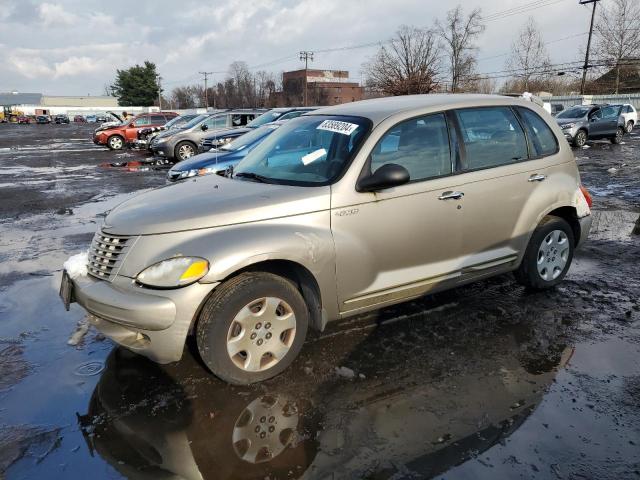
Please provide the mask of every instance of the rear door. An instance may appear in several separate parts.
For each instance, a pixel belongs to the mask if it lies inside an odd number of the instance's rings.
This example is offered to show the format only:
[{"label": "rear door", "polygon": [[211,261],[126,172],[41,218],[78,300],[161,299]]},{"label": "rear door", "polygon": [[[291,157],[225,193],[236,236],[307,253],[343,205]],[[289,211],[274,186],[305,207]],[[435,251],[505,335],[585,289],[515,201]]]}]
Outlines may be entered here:
[{"label": "rear door", "polygon": [[[464,215],[460,260],[463,274],[481,274],[512,265],[524,248],[528,240],[530,225],[536,221],[536,208],[529,208],[529,203],[547,179],[548,157],[556,154],[559,150],[557,140],[544,121],[533,111],[523,108],[520,116],[515,109],[508,106],[458,109],[455,113],[463,153],[462,172],[463,185],[459,188],[464,194],[461,204]],[[537,148],[532,140],[533,128],[545,133],[543,139],[536,138]],[[550,202],[541,195],[535,202]]]}]

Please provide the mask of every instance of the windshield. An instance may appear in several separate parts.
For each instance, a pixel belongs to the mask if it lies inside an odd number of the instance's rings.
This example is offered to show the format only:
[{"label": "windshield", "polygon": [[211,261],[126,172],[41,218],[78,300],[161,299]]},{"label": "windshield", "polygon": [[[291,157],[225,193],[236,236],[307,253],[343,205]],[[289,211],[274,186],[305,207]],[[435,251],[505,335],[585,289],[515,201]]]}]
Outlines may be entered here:
[{"label": "windshield", "polygon": [[330,183],[341,174],[359,147],[370,128],[370,121],[360,117],[332,116],[303,116],[287,122],[262,142],[239,163],[234,170],[234,177],[258,179],[267,183],[273,183],[304,186],[325,185]]},{"label": "windshield", "polygon": [[221,147],[221,150],[230,151],[239,151],[251,145],[257,141],[268,135],[278,128],[278,125],[265,125],[242,135],[231,142]]},{"label": "windshield", "polygon": [[255,128],[262,125],[278,120],[282,115],[284,111],[270,110],[255,119],[247,124],[247,127],[251,128]]},{"label": "windshield", "polygon": [[583,107],[577,106],[579,107],[572,107],[563,111],[558,114],[556,118],[582,118],[590,111],[591,107]]}]

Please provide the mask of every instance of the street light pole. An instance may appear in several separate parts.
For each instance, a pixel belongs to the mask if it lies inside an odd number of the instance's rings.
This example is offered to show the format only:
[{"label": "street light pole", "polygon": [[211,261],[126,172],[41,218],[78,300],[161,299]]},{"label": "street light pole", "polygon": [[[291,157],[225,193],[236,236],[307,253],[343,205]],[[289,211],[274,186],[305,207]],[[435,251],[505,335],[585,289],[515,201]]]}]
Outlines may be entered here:
[{"label": "street light pole", "polygon": [[161,91],[162,93],[161,86],[161,82],[162,78],[158,73],[157,77],[158,91],[158,96],[159,110],[162,111],[162,105],[161,100],[162,102],[162,98]]},{"label": "street light pole", "polygon": [[588,41],[585,54],[585,60],[583,68],[583,72],[580,91],[580,95],[584,95],[586,79],[587,71],[589,67],[589,56],[592,37],[593,28],[596,8],[597,2],[601,0],[581,0],[578,2],[582,5],[586,4],[591,3],[593,4]]}]

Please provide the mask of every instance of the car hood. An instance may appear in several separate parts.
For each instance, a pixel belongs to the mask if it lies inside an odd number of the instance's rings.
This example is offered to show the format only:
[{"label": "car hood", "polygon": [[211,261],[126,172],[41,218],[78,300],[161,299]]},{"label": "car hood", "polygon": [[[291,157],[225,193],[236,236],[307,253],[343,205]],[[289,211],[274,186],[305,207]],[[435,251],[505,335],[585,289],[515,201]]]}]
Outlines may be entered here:
[{"label": "car hood", "polygon": [[225,178],[217,175],[209,175],[172,184],[143,193],[128,200],[116,207],[108,214],[102,227],[104,232],[116,235],[144,235],[175,232],[268,220],[274,218],[285,217],[330,209],[330,186],[308,187],[299,187],[259,183]]},{"label": "car hood", "polygon": [[201,168],[214,164],[228,161],[229,157],[235,157],[236,151],[228,151],[212,149],[211,151],[196,155],[190,158],[175,164],[171,169],[171,171],[182,171]]}]

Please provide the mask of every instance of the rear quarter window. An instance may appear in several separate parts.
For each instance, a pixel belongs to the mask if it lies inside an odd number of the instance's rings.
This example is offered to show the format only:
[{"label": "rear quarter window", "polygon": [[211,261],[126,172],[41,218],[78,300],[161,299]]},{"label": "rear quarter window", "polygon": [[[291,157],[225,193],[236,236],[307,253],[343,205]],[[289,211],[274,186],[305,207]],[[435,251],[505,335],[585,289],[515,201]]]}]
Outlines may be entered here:
[{"label": "rear quarter window", "polygon": [[526,138],[514,112],[510,108],[506,107],[482,107],[456,110],[455,112],[460,128],[466,152],[466,170],[474,170],[501,166],[528,159],[528,151]]},{"label": "rear quarter window", "polygon": [[558,152],[559,146],[557,139],[545,121],[536,113],[528,108],[518,107],[518,110],[521,116],[531,144],[531,152],[533,157],[539,157],[552,155]]}]

